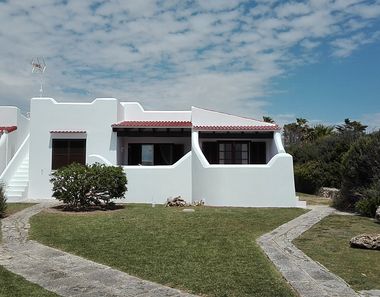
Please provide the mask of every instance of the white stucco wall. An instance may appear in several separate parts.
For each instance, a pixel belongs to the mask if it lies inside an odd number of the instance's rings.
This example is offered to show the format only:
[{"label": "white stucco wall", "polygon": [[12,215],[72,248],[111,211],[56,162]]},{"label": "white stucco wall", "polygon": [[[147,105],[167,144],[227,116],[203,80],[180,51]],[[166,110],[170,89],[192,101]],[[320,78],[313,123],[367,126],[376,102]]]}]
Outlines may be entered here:
[{"label": "white stucco wall", "polygon": [[153,203],[161,204],[166,202],[167,198],[172,197],[180,196],[190,203],[192,195],[192,175],[191,171],[192,161],[191,152],[189,152],[173,165],[167,166],[124,166],[128,181],[128,190],[126,194],[126,202],[137,203]]},{"label": "white stucco wall", "polygon": [[[32,98],[31,103],[30,156],[30,180],[28,197],[31,199],[42,199],[51,197],[51,185],[49,181],[51,172],[52,160],[52,137],[69,138],[82,137],[86,137],[86,160],[89,160],[89,156],[94,154],[109,160],[112,164],[116,164],[116,158],[117,142],[116,133],[112,132],[111,125],[117,122],[118,108],[118,100],[111,98],[97,99],[90,103],[59,103],[50,98]],[[53,135],[49,132],[52,131],[66,131],[70,130],[81,131],[86,131],[85,136],[72,133],[67,133],[67,135]]]},{"label": "white stucco wall", "polygon": [[220,206],[268,207],[297,207],[297,202],[294,185],[292,157],[288,154],[282,153],[275,155],[266,165],[210,165],[202,153],[199,145],[198,134],[195,130],[192,134],[192,181],[193,185],[192,192],[193,200],[204,199],[207,205]]},{"label": "white stucco wall", "polygon": [[119,117],[122,116],[122,118],[119,118],[119,121],[127,120],[130,121],[191,121],[191,111],[145,111],[139,103],[135,102],[120,102],[121,106],[123,107],[123,111],[119,112]]},{"label": "white stucco wall", "polygon": [[16,107],[4,106],[0,108],[0,126],[16,126],[17,130],[7,134],[4,132],[0,139],[0,175],[1,175],[29,133],[29,119],[22,115],[20,110]]}]

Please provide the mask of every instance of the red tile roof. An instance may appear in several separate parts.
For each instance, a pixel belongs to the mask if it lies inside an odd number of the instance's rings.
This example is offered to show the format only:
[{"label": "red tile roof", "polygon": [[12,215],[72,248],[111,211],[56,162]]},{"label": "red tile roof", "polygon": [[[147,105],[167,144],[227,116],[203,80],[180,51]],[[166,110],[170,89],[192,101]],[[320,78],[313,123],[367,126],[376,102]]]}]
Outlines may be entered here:
[{"label": "red tile roof", "polygon": [[221,130],[226,131],[230,130],[233,131],[273,131],[280,130],[279,126],[275,124],[271,125],[265,125],[243,126],[236,126],[228,125],[224,126],[220,125],[216,126],[192,126],[192,123],[189,121],[124,121],[112,125],[113,128],[142,127],[184,127],[193,128],[198,130],[217,131]]},{"label": "red tile roof", "polygon": [[193,124],[189,121],[125,121],[111,125],[115,128],[122,127],[187,127],[191,128]]},{"label": "red tile roof", "polygon": [[213,131],[217,130],[217,131],[221,130],[226,131],[230,130],[235,131],[239,131],[243,130],[246,131],[246,130],[251,131],[274,131],[282,129],[277,125],[257,125],[255,126],[193,126],[194,129],[201,130]]},{"label": "red tile roof", "polygon": [[80,130],[54,130],[50,131],[50,133],[86,133],[86,131]]},{"label": "red tile roof", "polygon": [[5,132],[10,133],[16,130],[17,130],[17,126],[0,126],[0,133],[1,133]]}]

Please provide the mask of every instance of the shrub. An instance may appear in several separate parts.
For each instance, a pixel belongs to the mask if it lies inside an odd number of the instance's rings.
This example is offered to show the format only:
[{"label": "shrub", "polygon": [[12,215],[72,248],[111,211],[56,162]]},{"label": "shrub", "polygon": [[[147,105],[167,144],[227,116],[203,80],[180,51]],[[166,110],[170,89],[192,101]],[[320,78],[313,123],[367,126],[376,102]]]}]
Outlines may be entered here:
[{"label": "shrub", "polygon": [[295,185],[297,192],[301,192],[306,193],[313,194],[323,185],[324,181],[323,172],[321,169],[321,164],[316,161],[310,161],[303,164],[295,165],[294,170],[295,181]]},{"label": "shrub", "polygon": [[380,178],[378,178],[369,188],[364,190],[362,194],[362,198],[355,204],[355,207],[356,211],[365,216],[374,217],[377,209],[380,205]]},{"label": "shrub", "polygon": [[96,163],[92,165],[81,165],[75,163],[59,169],[52,174],[51,182],[53,183],[53,197],[63,202],[67,209],[76,210],[88,209],[90,207],[97,206],[108,208],[113,205],[112,199],[122,199],[126,191],[127,179],[123,170],[121,167],[108,166]]},{"label": "shrub", "polygon": [[7,200],[5,194],[4,184],[0,183],[0,218],[3,218],[5,216],[5,212],[7,207]]},{"label": "shrub", "polygon": [[[350,210],[355,210],[355,204],[364,197],[363,194],[366,193],[366,189],[371,187],[372,185],[380,175],[380,132],[376,132],[360,138],[352,145],[348,152],[344,155],[342,163],[342,196],[334,202],[334,206],[339,209]],[[362,207],[365,202],[362,202]]]}]

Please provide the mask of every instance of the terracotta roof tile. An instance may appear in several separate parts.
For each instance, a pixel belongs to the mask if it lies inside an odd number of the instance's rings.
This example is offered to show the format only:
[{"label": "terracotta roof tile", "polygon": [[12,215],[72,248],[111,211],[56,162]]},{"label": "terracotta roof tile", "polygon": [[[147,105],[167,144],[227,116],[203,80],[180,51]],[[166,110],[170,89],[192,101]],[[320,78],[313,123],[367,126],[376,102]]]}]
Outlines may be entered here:
[{"label": "terracotta roof tile", "polygon": [[17,130],[17,126],[0,126],[0,133],[1,133],[5,132],[10,133],[16,130]]},{"label": "terracotta roof tile", "polygon": [[86,133],[86,131],[80,130],[51,130],[50,133]]},{"label": "terracotta roof tile", "polygon": [[192,127],[192,123],[189,121],[122,121],[124,122],[116,123],[111,126],[116,128],[119,127]]}]

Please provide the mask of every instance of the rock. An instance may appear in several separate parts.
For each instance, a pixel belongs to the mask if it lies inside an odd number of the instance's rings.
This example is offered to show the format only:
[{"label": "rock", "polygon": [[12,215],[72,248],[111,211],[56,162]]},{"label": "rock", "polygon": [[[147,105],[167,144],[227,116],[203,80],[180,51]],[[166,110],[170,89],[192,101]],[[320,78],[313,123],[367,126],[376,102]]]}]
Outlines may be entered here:
[{"label": "rock", "polygon": [[195,210],[194,209],[190,209],[187,208],[183,209],[183,212],[187,212],[192,213],[190,212],[195,212]]},{"label": "rock", "polygon": [[350,241],[350,246],[354,248],[360,248],[367,249],[380,250],[380,234],[362,234],[352,238]]},{"label": "rock", "polygon": [[375,216],[376,221],[380,223],[380,206],[379,206],[376,211]]},{"label": "rock", "polygon": [[339,189],[335,188],[321,187],[318,192],[317,195],[321,197],[330,199],[334,199],[339,195],[340,191]]},{"label": "rock", "polygon": [[165,206],[168,207],[186,207],[188,205],[186,201],[179,196],[178,197],[172,198],[168,198],[166,203]]}]

